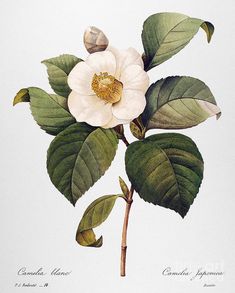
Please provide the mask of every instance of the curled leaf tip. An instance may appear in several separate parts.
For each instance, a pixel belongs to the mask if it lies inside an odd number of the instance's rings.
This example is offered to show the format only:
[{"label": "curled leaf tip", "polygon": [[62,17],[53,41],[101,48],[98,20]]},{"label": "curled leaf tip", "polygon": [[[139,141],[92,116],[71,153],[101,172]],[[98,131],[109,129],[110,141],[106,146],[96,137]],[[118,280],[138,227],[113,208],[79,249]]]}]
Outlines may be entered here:
[{"label": "curled leaf tip", "polygon": [[214,25],[211,23],[207,21],[206,21],[202,23],[201,28],[206,32],[207,38],[207,42],[210,43],[212,37],[214,32]]},{"label": "curled leaf tip", "polygon": [[94,231],[91,229],[87,229],[89,230],[79,231],[78,231],[76,236],[76,240],[81,246],[90,247],[95,247],[97,248],[102,246],[103,242],[103,237],[101,236],[97,241]]},{"label": "curled leaf tip", "polygon": [[104,222],[107,218],[111,212],[117,198],[121,196],[118,195],[106,195],[97,199],[90,204],[84,213],[82,218],[79,224],[76,235],[76,241],[81,245],[87,247],[101,247],[103,243],[103,239],[102,235],[97,241],[93,228],[95,228]]},{"label": "curled leaf tip", "polygon": [[219,112],[218,114],[217,112],[216,118],[217,120],[221,117],[222,113],[223,112]]},{"label": "curled leaf tip", "polygon": [[19,103],[22,102],[29,102],[30,100],[30,98],[29,93],[27,88],[24,88],[22,89],[18,92],[14,98],[13,102],[13,106],[14,106]]}]

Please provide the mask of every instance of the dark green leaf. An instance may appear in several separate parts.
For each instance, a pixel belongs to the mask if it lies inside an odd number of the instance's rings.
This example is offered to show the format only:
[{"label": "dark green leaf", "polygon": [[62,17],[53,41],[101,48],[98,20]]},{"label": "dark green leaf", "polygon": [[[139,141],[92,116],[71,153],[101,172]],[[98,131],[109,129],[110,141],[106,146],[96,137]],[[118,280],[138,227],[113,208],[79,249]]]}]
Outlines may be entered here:
[{"label": "dark green leaf", "polygon": [[68,75],[75,65],[81,61],[83,60],[72,55],[66,54],[53,58],[42,61],[42,63],[46,65],[47,67],[48,76],[49,82],[51,86],[55,93],[59,95],[67,98],[71,90],[68,85],[67,83],[67,79]]},{"label": "dark green leaf", "polygon": [[186,215],[198,192],[203,176],[203,159],[194,142],[189,137],[179,134],[173,133],[153,135],[143,140],[132,143],[127,149],[125,158],[127,174],[134,188],[145,201],[171,209],[177,212],[183,217]]},{"label": "dark green leaf", "polygon": [[145,64],[145,69],[148,70],[158,65],[167,60],[177,53],[186,46],[198,31],[200,27],[206,32],[208,43],[211,38],[214,31],[214,28],[212,24],[203,20],[189,17],[185,15],[177,13],[157,13],[147,18],[143,25],[142,38],[143,43],[145,52],[144,58]]},{"label": "dark green leaf", "polygon": [[84,213],[79,225],[76,236],[76,239],[79,244],[83,246],[94,247],[98,247],[102,246],[103,240],[102,235],[97,241],[95,235],[92,229],[102,224],[107,218],[111,212],[115,203],[116,199],[121,196],[119,195],[107,195],[99,198],[90,204]]},{"label": "dark green leaf", "polygon": [[83,123],[77,123],[68,127],[63,131],[58,134],[51,144],[48,151],[47,164],[48,172],[52,182],[59,191],[74,205],[79,198],[102,176],[109,167],[116,153],[118,140],[114,130],[110,129],[95,128]]},{"label": "dark green leaf", "polygon": [[68,110],[67,105],[67,99],[61,96],[55,95],[49,95],[44,91],[38,88],[34,87],[30,87],[28,90],[30,98],[30,106],[33,117],[40,127],[48,133],[54,135],[56,135],[70,125],[76,122],[75,120]]},{"label": "dark green leaf", "polygon": [[30,100],[30,99],[29,95],[28,90],[27,88],[24,88],[22,89],[18,92],[14,98],[13,102],[13,106],[14,106],[19,103],[24,102],[29,102]]},{"label": "dark green leaf", "polygon": [[146,129],[160,128],[165,129],[181,129],[195,126],[204,121],[208,118],[215,115],[219,118],[221,113],[219,108],[216,104],[214,97],[209,88],[201,81],[191,77],[179,76],[162,79],[151,85],[146,94],[147,105],[142,115],[142,119]]}]

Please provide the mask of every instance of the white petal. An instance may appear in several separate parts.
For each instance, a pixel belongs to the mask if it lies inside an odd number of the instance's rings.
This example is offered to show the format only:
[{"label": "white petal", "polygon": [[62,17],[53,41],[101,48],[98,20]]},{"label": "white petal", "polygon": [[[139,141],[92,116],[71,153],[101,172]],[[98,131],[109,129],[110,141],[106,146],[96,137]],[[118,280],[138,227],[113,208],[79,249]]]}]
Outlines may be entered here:
[{"label": "white petal", "polygon": [[110,75],[114,75],[116,70],[116,61],[115,57],[111,52],[107,51],[103,51],[101,52],[96,52],[92,54],[89,55],[85,62],[88,65],[96,72],[94,73],[100,74],[100,72],[106,72],[110,74]]},{"label": "white petal", "polygon": [[116,59],[117,68],[116,71],[115,76],[118,80],[119,78],[121,73],[127,66],[132,65],[138,65],[142,67],[143,68],[144,66],[143,61],[140,54],[133,48],[129,48],[126,50],[118,50],[112,47],[108,47],[106,50],[107,52],[107,50],[113,53]]},{"label": "white petal", "polygon": [[126,124],[130,123],[132,119],[124,120],[126,119],[117,119],[113,114],[112,119],[105,125],[101,127],[106,128],[112,128],[120,124]]},{"label": "white petal", "polygon": [[146,105],[146,102],[145,95],[142,91],[134,90],[123,90],[122,98],[121,99],[118,103],[114,104],[113,105],[112,109],[114,116],[115,116],[119,119],[131,119],[131,120],[139,116],[143,111]]},{"label": "white petal", "polygon": [[94,93],[91,87],[91,85],[92,79],[95,73],[92,68],[88,66],[85,62],[79,62],[72,70],[69,75],[68,78],[68,84],[70,88],[80,94],[87,95],[93,95]]},{"label": "white petal", "polygon": [[124,69],[121,73],[120,80],[123,84],[123,88],[126,89],[140,90],[144,92],[144,94],[147,90],[149,85],[149,78],[147,73],[138,65],[130,65]]},{"label": "white petal", "polygon": [[68,107],[70,112],[75,118],[78,122],[85,122],[93,126],[102,126],[106,124],[111,120],[112,116],[112,104],[108,103],[94,95],[93,96],[89,96],[81,95],[77,93],[74,91],[72,91],[69,96],[68,99]]}]

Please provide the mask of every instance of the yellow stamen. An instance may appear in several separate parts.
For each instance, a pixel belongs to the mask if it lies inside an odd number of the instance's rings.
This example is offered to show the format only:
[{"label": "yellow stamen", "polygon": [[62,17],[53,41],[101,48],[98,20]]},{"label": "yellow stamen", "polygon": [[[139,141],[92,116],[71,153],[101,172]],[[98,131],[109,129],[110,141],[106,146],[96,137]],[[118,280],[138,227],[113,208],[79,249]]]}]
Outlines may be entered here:
[{"label": "yellow stamen", "polygon": [[106,72],[100,72],[100,75],[94,74],[91,86],[96,95],[100,98],[110,103],[114,103],[118,102],[121,98],[123,86],[121,82],[116,79],[111,75],[110,75]]}]

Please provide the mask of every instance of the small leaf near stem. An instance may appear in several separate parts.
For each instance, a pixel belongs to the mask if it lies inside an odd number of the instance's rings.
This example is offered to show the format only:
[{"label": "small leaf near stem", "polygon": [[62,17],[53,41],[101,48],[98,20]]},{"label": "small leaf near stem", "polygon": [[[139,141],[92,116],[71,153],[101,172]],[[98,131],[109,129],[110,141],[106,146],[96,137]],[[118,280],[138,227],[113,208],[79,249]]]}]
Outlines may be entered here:
[{"label": "small leaf near stem", "polygon": [[134,137],[135,137],[140,140],[143,139],[144,139],[145,135],[146,129],[143,124],[142,119],[142,118],[143,117],[139,116],[130,123],[130,129]]},{"label": "small leaf near stem", "polygon": [[129,189],[126,184],[124,180],[119,176],[119,184],[123,193],[125,197],[125,199],[128,199],[129,191]]}]

